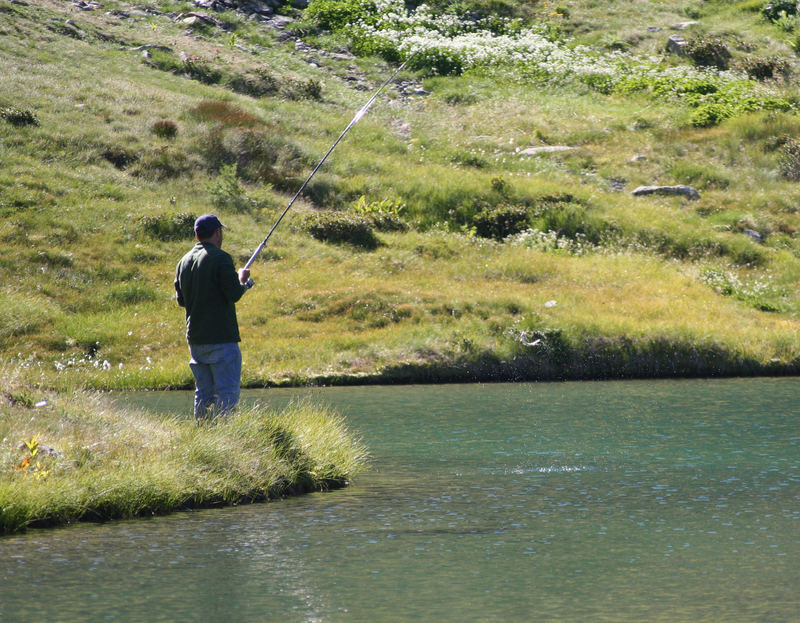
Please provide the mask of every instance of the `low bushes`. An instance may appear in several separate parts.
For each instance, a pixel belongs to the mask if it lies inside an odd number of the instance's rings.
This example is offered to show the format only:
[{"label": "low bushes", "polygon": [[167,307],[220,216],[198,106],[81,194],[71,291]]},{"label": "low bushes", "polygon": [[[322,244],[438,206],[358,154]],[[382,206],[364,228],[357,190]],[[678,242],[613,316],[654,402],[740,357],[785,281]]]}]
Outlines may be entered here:
[{"label": "low bushes", "polygon": [[144,59],[145,63],[153,68],[196,80],[205,84],[214,85],[220,84],[238,93],[255,97],[262,97],[272,95],[281,95],[292,100],[308,99],[319,100],[322,95],[322,83],[314,79],[303,80],[292,77],[280,79],[263,67],[243,74],[233,72],[217,67],[211,62],[194,55],[181,57],[177,57],[170,52],[162,50],[153,50],[150,57]]},{"label": "low bushes", "polygon": [[785,16],[789,16],[796,15],[798,10],[796,0],[773,0],[775,1],[766,2],[761,9],[761,14],[767,19],[771,21],[776,22]]},{"label": "low bushes", "polygon": [[32,111],[15,107],[0,107],[0,118],[13,125],[20,127],[28,125],[39,125],[38,119]]},{"label": "low bushes", "polygon": [[139,219],[139,224],[143,233],[148,236],[155,239],[164,241],[185,240],[194,237],[193,229],[196,218],[194,214],[181,212],[176,214],[170,215],[163,214],[152,216],[144,216]]},{"label": "low bushes", "polygon": [[707,67],[715,67],[719,69],[727,69],[731,58],[731,54],[725,42],[720,37],[706,36],[690,39],[687,43],[685,51],[688,57],[697,65]]},{"label": "low bushes", "polygon": [[501,206],[482,210],[473,220],[476,234],[482,237],[501,240],[511,235],[516,234],[528,228],[529,222],[528,212],[526,208],[517,206]]},{"label": "low bushes", "polygon": [[356,247],[371,250],[378,247],[379,241],[374,233],[372,224],[367,218],[350,213],[343,212],[321,211],[312,214],[306,217],[302,227],[315,238],[323,242],[340,243],[346,243]]}]

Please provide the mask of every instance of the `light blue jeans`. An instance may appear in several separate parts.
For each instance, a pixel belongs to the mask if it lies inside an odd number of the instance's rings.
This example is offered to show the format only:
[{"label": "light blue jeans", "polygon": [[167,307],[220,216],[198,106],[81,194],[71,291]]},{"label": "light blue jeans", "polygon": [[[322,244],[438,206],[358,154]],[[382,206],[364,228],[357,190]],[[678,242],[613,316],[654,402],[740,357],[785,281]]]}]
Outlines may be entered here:
[{"label": "light blue jeans", "polygon": [[217,344],[189,344],[191,357],[190,366],[196,385],[194,404],[194,415],[197,420],[206,420],[229,411],[238,403],[240,392],[242,356],[237,342]]}]

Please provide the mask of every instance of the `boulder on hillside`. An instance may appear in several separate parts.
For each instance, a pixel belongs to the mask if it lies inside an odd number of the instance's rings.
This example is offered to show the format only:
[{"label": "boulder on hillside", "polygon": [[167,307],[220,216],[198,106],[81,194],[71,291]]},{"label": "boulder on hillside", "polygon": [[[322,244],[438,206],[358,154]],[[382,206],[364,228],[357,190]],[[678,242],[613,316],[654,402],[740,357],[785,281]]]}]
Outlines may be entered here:
[{"label": "boulder on hillside", "polygon": [[666,195],[681,195],[693,200],[699,199],[700,195],[698,191],[692,187],[684,185],[676,185],[674,186],[642,186],[638,187],[631,192],[635,196],[642,196],[655,194]]},{"label": "boulder on hillside", "polygon": [[680,35],[672,35],[668,38],[667,45],[667,51],[679,55],[686,55],[686,48],[688,44],[686,40]]}]

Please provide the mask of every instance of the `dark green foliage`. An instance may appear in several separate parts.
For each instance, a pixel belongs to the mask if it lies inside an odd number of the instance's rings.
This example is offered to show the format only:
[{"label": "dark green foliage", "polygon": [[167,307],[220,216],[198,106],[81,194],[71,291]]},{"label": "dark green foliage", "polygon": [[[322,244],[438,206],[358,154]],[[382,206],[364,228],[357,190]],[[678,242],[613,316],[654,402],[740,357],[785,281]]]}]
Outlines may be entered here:
[{"label": "dark green foliage", "polygon": [[35,263],[42,264],[52,267],[70,267],[74,265],[73,257],[56,252],[46,250],[33,253],[30,260]]},{"label": "dark green foliage", "polygon": [[372,225],[377,231],[386,232],[402,232],[408,230],[408,225],[400,216],[392,214],[377,214],[368,216],[368,219]]},{"label": "dark green foliage", "polygon": [[489,163],[485,158],[469,150],[458,150],[452,154],[450,158],[453,163],[458,165],[474,167],[479,169],[487,167]]},{"label": "dark green foliage", "polygon": [[358,247],[371,250],[377,248],[379,242],[368,219],[351,213],[326,211],[317,212],[306,217],[303,228],[310,233],[313,237],[321,241],[336,243],[346,243]]},{"label": "dark green foliage", "polygon": [[277,93],[280,87],[279,80],[266,69],[260,68],[254,72],[242,75],[236,75],[228,76],[225,80],[225,86],[236,92],[254,97],[261,97]]},{"label": "dark green foliage", "polygon": [[697,127],[710,127],[718,124],[722,121],[746,113],[761,110],[772,110],[787,111],[794,110],[797,106],[797,102],[790,98],[759,95],[753,91],[749,83],[735,82],[720,88],[710,96],[691,93],[685,94],[685,102],[696,109],[691,114],[691,123]]},{"label": "dark green foliage", "polygon": [[788,75],[789,70],[789,64],[787,60],[776,56],[770,57],[750,56],[737,63],[737,68],[745,71],[750,78],[756,80],[766,80]]},{"label": "dark green foliage", "polygon": [[[460,55],[445,49],[430,48],[422,51],[414,57],[408,66],[411,70],[421,71],[427,74],[440,75],[458,75],[462,73],[463,69],[463,64]],[[387,61],[392,61],[397,60],[389,55],[383,54]]]},{"label": "dark green foliage", "polygon": [[793,181],[800,181],[800,139],[785,137],[779,149],[779,163],[781,175],[786,179]]},{"label": "dark green foliage", "polygon": [[347,24],[354,23],[361,19],[367,18],[375,12],[375,7],[371,3],[358,0],[311,0],[303,16],[314,19],[320,27],[333,31],[344,28]]},{"label": "dark green foliage", "polygon": [[111,145],[104,149],[100,154],[102,158],[110,163],[118,169],[123,170],[138,160],[140,156],[134,151],[118,145]]},{"label": "dark green foliage", "polygon": [[615,88],[615,81],[613,77],[606,74],[589,74],[581,76],[580,80],[592,89],[604,94],[609,94],[613,92]]},{"label": "dark green foliage", "polygon": [[761,14],[767,19],[771,21],[778,21],[782,16],[782,14],[788,16],[797,14],[797,4],[796,0],[775,0],[764,4],[761,10]]},{"label": "dark green foliage", "polygon": [[173,149],[164,147],[143,154],[131,170],[132,175],[158,181],[176,178],[188,172],[191,168],[191,164],[186,153]]},{"label": "dark green foliage", "polygon": [[588,214],[586,208],[580,204],[568,202],[556,202],[539,207],[534,213],[534,224],[543,232],[553,231],[560,237],[575,239],[582,238],[592,243],[600,242],[605,231],[611,231],[613,227]]},{"label": "dark green foliage", "polygon": [[526,208],[517,206],[500,206],[487,209],[475,216],[473,223],[477,234],[482,237],[500,240],[524,230],[529,226],[528,212]]},{"label": "dark green foliage", "polygon": [[297,171],[306,169],[305,155],[295,145],[288,143],[273,133],[257,129],[218,126],[209,131],[201,140],[198,149],[210,170],[219,171],[223,166],[235,164],[238,176],[243,180],[250,182],[260,181],[274,184],[276,188],[284,189],[293,185]]},{"label": "dark green foliage", "polygon": [[289,99],[296,100],[308,99],[313,100],[320,100],[322,95],[322,83],[316,79],[300,80],[290,77],[281,87],[280,92]]},{"label": "dark green foliage", "polygon": [[696,127],[712,127],[717,125],[722,121],[735,115],[735,111],[733,107],[724,103],[716,102],[711,102],[697,107],[691,114],[691,123]]},{"label": "dark green foliage", "polygon": [[151,128],[153,133],[160,138],[172,139],[176,137],[178,132],[178,126],[174,121],[168,120],[159,120],[154,123]]},{"label": "dark green foliage", "polygon": [[727,69],[731,56],[730,52],[725,42],[720,37],[707,36],[703,36],[687,41],[686,52],[688,56],[696,65],[705,66],[712,66],[721,69]]},{"label": "dark green foliage", "polygon": [[223,209],[227,209],[238,212],[245,212],[255,207],[255,202],[248,197],[246,191],[241,185],[237,175],[237,164],[222,166],[216,180],[208,186],[211,202],[216,208]]},{"label": "dark green foliage", "polygon": [[19,127],[29,125],[39,126],[39,122],[35,114],[30,110],[13,107],[0,107],[0,118],[15,126]]},{"label": "dark green foliage", "polygon": [[193,229],[196,216],[190,213],[178,213],[170,215],[164,214],[153,216],[144,216],[139,219],[139,223],[144,234],[152,238],[164,241],[181,240],[186,240],[191,238],[195,235]]},{"label": "dark green foliage", "polygon": [[206,84],[219,84],[223,77],[223,72],[208,62],[196,56],[188,56],[182,59],[176,57],[169,52],[161,50],[153,50],[150,57],[144,60],[145,63],[157,69],[188,77],[197,80]]}]

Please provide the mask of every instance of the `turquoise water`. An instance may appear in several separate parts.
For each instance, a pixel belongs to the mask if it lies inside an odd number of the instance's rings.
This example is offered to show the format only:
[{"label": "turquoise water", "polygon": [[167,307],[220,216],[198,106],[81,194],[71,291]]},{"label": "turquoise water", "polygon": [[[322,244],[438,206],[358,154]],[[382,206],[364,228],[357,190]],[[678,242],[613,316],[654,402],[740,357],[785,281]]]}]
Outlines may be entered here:
[{"label": "turquoise water", "polygon": [[[335,407],[363,438],[373,454],[372,468],[346,489],[253,506],[175,514],[168,517],[39,531],[0,540],[0,621],[359,621],[800,621],[800,379],[747,380],[568,383],[339,388],[247,392],[244,399],[280,405],[301,394]],[[154,411],[191,411],[191,397],[185,393],[144,393],[128,398]]]}]

